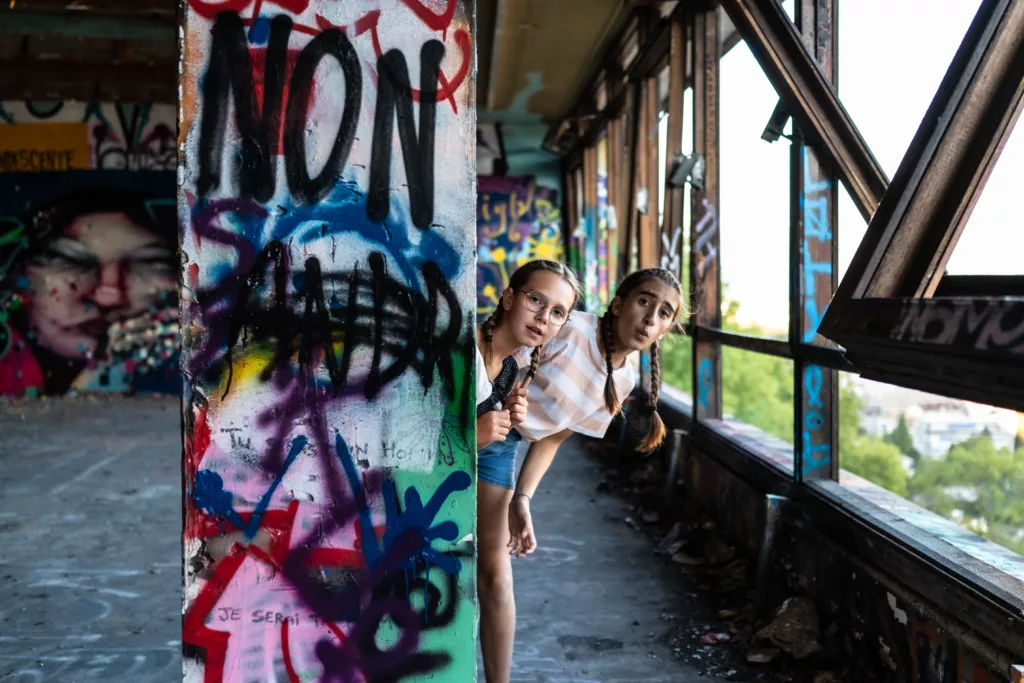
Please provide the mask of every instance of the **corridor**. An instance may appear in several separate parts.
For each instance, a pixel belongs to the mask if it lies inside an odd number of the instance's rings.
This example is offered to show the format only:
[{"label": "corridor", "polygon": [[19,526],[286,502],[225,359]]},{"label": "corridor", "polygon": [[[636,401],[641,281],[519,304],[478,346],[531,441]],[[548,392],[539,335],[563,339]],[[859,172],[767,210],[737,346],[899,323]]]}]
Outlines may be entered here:
[{"label": "corridor", "polygon": [[[0,543],[4,549],[0,591],[0,680],[22,683],[105,681],[159,682],[180,680],[180,437],[177,399],[90,397],[0,403]],[[729,625],[711,617],[719,606],[708,605],[703,593],[693,592],[678,566],[654,554],[654,526],[645,527],[629,502],[612,494],[600,461],[579,442],[572,442],[560,453],[534,504],[540,546],[535,556],[514,562],[520,618],[513,681],[544,683],[683,683],[689,681],[758,680],[758,674],[729,663],[741,658],[739,644],[700,645],[704,634],[729,631]]]}]

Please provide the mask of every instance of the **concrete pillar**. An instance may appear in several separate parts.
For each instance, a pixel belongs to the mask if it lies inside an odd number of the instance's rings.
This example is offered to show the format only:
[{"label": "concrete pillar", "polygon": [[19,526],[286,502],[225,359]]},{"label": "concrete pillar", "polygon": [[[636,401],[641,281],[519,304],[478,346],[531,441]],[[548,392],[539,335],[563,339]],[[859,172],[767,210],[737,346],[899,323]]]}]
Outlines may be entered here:
[{"label": "concrete pillar", "polygon": [[181,32],[179,215],[181,231],[184,451],[184,679],[188,681],[263,681],[473,680],[475,673],[475,477],[473,359],[475,208],[474,2],[469,0],[424,3],[419,0],[187,0]]}]

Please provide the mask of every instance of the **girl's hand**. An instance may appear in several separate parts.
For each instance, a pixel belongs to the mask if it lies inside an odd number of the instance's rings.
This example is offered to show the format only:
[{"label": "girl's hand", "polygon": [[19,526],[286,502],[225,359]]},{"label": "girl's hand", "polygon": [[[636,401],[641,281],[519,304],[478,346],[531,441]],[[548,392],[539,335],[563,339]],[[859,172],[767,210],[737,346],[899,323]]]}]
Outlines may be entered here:
[{"label": "girl's hand", "polygon": [[477,448],[478,450],[496,441],[504,441],[512,426],[509,413],[506,409],[501,411],[490,411],[481,416],[477,421]]},{"label": "girl's hand", "polygon": [[525,421],[527,414],[528,406],[528,402],[527,398],[528,388],[522,386],[517,382],[509,394],[506,400],[505,405],[509,413],[512,427]]},{"label": "girl's hand", "polygon": [[520,558],[532,553],[537,547],[530,509],[530,499],[523,495],[515,495],[509,505],[509,520],[510,540],[507,546],[510,550],[510,554]]}]

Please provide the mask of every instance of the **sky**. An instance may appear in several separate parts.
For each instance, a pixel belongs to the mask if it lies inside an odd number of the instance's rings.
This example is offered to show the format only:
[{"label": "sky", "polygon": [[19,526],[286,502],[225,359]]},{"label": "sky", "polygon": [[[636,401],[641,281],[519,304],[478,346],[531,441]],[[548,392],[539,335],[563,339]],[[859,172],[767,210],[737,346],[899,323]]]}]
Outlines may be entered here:
[{"label": "sky", "polygon": [[[784,336],[788,325],[789,142],[784,138],[770,144],[759,138],[779,97],[743,42],[723,57],[720,76],[720,255],[725,296],[740,302],[740,323],[757,323]],[[888,177],[892,178],[979,5],[979,0],[846,0],[839,3],[839,96]],[[1013,132],[947,266],[950,274],[1024,274],[1024,233],[1015,210],[1014,179],[1024,178],[1024,132]],[[867,225],[841,187],[838,230],[840,278],[852,258]]]}]

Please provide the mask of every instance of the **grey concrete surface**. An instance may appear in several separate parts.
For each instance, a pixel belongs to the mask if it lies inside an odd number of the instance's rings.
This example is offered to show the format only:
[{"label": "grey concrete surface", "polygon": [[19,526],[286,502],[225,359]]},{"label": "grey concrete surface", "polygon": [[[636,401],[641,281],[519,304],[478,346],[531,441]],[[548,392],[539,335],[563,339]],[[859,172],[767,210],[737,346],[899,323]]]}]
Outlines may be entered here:
[{"label": "grey concrete surface", "polygon": [[[100,681],[160,682],[181,680],[180,637],[180,443],[178,399],[79,397],[73,399],[0,403],[0,680],[15,683],[44,683]],[[578,442],[569,442],[559,455],[533,506],[541,546],[535,556],[514,562],[519,619],[513,681],[536,683],[680,683],[719,680],[699,676],[690,658],[672,650],[673,634],[678,636],[681,618],[701,612],[696,594],[686,592],[677,569],[652,556],[651,541],[625,524],[626,503],[596,490],[601,478],[600,468]]]},{"label": "grey concrete surface", "polygon": [[517,631],[512,680],[524,683],[683,683],[719,680],[704,676],[675,654],[670,642],[679,629],[679,618],[694,614],[696,595],[686,592],[678,572],[653,555],[651,540],[623,522],[631,514],[625,501],[597,491],[603,472],[597,460],[586,453],[581,438],[563,444],[531,505],[539,548],[531,557],[513,560],[517,615]]},{"label": "grey concrete surface", "polygon": [[137,683],[180,680],[180,532],[180,441],[178,401],[169,399],[80,398],[0,404],[0,646],[0,680],[22,683],[77,681],[130,681]]}]

